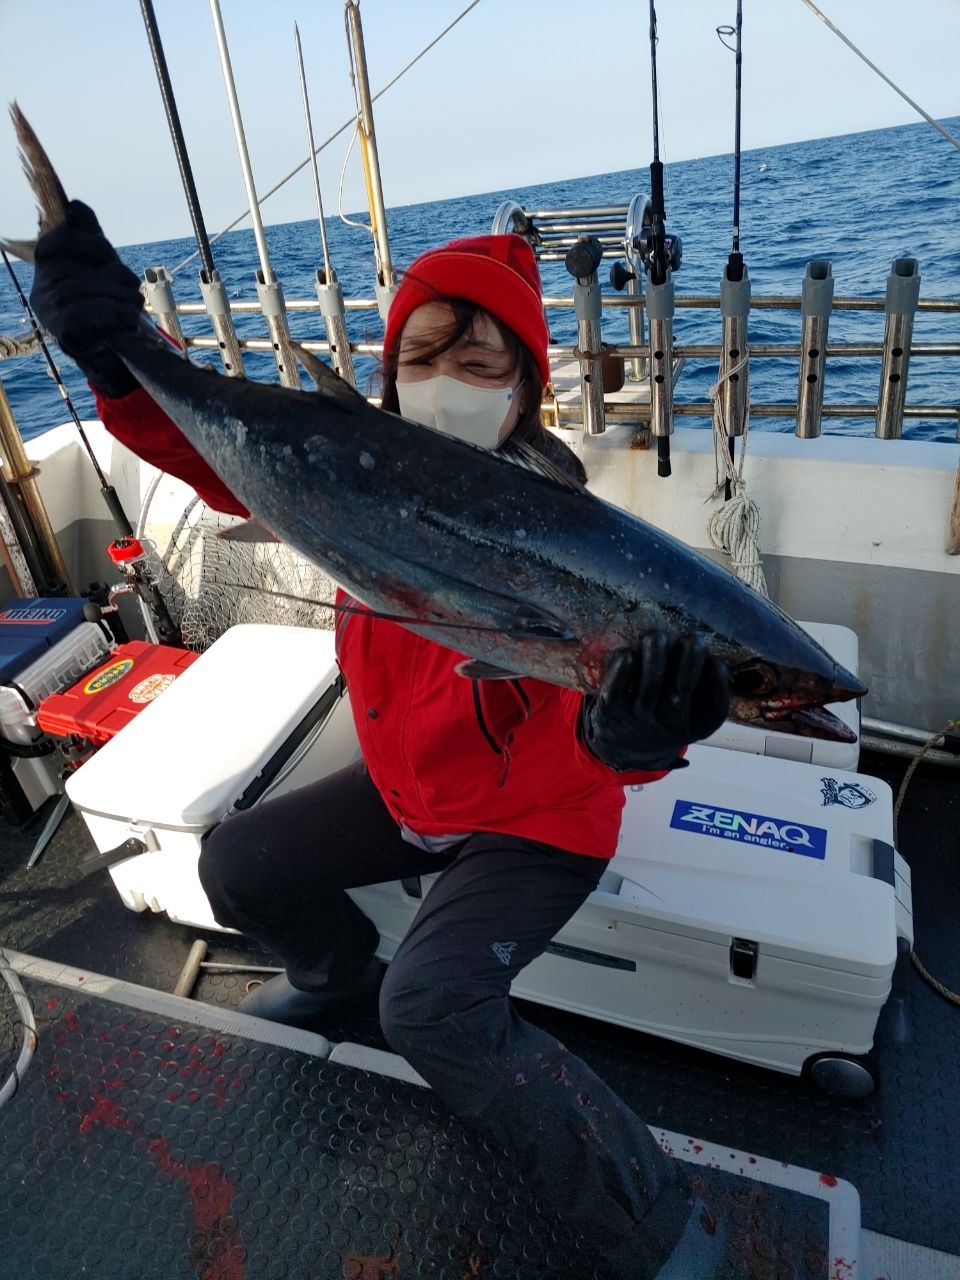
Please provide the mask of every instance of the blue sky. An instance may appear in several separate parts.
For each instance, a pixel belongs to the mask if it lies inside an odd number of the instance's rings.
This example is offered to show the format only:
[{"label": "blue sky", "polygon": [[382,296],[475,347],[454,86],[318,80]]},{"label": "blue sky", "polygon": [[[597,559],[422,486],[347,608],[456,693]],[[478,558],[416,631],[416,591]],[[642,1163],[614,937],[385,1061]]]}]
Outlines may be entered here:
[{"label": "blue sky", "polygon": [[[376,106],[376,126],[388,207],[648,165],[651,158],[651,102],[645,0],[482,0],[474,10]],[[189,223],[137,0],[4,0],[0,85],[4,100],[17,98],[54,160],[69,193],[93,205],[114,242],[128,244],[189,234]],[[797,0],[744,0],[743,149],[913,122],[913,111]],[[300,25],[316,138],[322,140],[353,114],[341,0],[221,0],[258,190],[264,191],[307,155],[293,38],[294,20]],[[735,0],[658,0],[661,155],[666,162],[732,151],[734,60],[715,37],[715,26],[735,21]],[[246,205],[208,4],[202,0],[153,0],[209,231],[219,230]],[[818,0],[820,9],[934,117],[960,116],[960,0]],[[468,0],[361,0],[371,83],[380,87],[463,9]],[[0,233],[15,237],[33,234],[33,203],[19,172],[12,131],[5,115],[0,120]],[[306,169],[263,206],[267,224],[312,217],[316,207]],[[326,213],[335,214],[340,173],[350,135],[346,132],[320,156],[320,173]],[[344,181],[344,211],[365,207],[364,186],[355,148]]]}]

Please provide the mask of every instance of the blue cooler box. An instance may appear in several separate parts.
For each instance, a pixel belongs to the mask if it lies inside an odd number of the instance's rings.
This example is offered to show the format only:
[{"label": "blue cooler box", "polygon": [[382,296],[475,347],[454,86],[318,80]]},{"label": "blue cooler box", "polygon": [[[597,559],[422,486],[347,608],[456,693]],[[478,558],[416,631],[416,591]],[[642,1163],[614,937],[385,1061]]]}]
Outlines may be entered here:
[{"label": "blue cooler box", "polygon": [[0,817],[17,826],[28,820],[48,797],[63,791],[61,759],[37,725],[36,711],[42,698],[68,687],[87,671],[99,664],[115,645],[103,626],[84,620],[85,599],[50,597],[19,600],[0,607]]},{"label": "blue cooler box", "polygon": [[88,602],[85,598],[63,598],[49,597],[18,600],[0,609],[0,683],[10,683],[23,670],[44,655],[45,651],[54,645],[85,620],[83,611]]}]

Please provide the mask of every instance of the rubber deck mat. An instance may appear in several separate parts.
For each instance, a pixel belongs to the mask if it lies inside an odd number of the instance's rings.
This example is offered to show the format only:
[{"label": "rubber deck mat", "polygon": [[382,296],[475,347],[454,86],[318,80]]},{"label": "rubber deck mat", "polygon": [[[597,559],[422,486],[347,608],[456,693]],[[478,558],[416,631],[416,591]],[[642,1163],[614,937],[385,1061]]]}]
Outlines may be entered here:
[{"label": "rubber deck mat", "polygon": [[[385,1277],[435,1277],[439,1280],[586,1280],[608,1276],[557,1220],[543,1217],[506,1157],[456,1124],[427,1089],[171,1018],[27,977],[23,982],[37,1013],[39,1053],[0,1124],[0,1276],[28,1280],[71,1280],[80,1275],[112,1280],[282,1280],[381,1280]],[[695,1187],[708,1206],[700,1227],[713,1236],[718,1209],[730,1224],[723,1241],[726,1261],[716,1280],[823,1279],[836,1270],[828,1245],[828,1203],[794,1190],[747,1182],[733,1173],[705,1166],[692,1170]]]},{"label": "rubber deck mat", "polygon": [[[863,1227],[960,1256],[960,1217],[956,1212],[955,1179],[960,1163],[960,1012],[912,973],[909,997],[912,1038],[903,1046],[894,1045],[881,1018],[875,1055],[880,1077],[880,1089],[864,1102],[843,1102],[824,1096],[806,1082],[631,1031],[526,1003],[523,1015],[554,1033],[586,1060],[648,1123],[844,1178],[860,1191]],[[25,870],[26,859],[43,823],[42,814],[23,832],[0,831],[0,941],[11,948],[171,992],[195,936],[207,937],[210,961],[276,963],[271,958],[230,934],[200,934],[152,914],[137,915],[124,908],[106,874],[81,879],[76,868],[93,846],[80,819],[71,815],[34,869]],[[929,970],[954,991],[960,989],[960,956],[954,942],[960,912],[960,780],[954,771],[923,767],[914,775],[900,819],[900,848],[911,865],[917,952]],[[385,1048],[373,1000],[332,1015],[321,1030],[334,1041],[352,1041]],[[210,1004],[236,1005],[249,975],[202,973],[194,994]],[[860,768],[898,786],[907,761],[869,755]]]}]

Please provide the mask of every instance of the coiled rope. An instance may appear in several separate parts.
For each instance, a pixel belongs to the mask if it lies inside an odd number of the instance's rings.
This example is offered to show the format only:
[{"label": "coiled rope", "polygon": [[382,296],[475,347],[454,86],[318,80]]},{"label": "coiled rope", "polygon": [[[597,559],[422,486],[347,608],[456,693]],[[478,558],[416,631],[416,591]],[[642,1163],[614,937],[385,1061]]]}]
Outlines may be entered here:
[{"label": "coiled rope", "polygon": [[30,335],[22,338],[0,335],[0,359],[12,358],[34,353],[40,351],[40,345],[36,335]]},{"label": "coiled rope", "polygon": [[760,513],[756,505],[747,495],[743,473],[746,454],[749,425],[749,404],[747,406],[738,462],[731,460],[721,392],[724,382],[748,368],[749,350],[745,344],[740,360],[720,376],[709,392],[713,407],[713,427],[716,469],[716,488],[711,498],[716,499],[729,482],[731,496],[709,519],[708,532],[712,545],[728,557],[737,576],[764,596],[769,595],[760,558],[759,537]]}]

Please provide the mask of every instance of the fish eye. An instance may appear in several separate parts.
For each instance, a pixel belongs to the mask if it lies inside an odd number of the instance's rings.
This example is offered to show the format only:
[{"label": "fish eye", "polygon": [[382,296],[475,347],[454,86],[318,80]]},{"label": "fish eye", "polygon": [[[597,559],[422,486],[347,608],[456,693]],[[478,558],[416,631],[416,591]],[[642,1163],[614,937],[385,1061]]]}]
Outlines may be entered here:
[{"label": "fish eye", "polygon": [[749,661],[731,670],[730,682],[731,692],[743,696],[760,696],[770,692],[776,687],[777,679],[776,670],[768,664],[758,661]]}]

